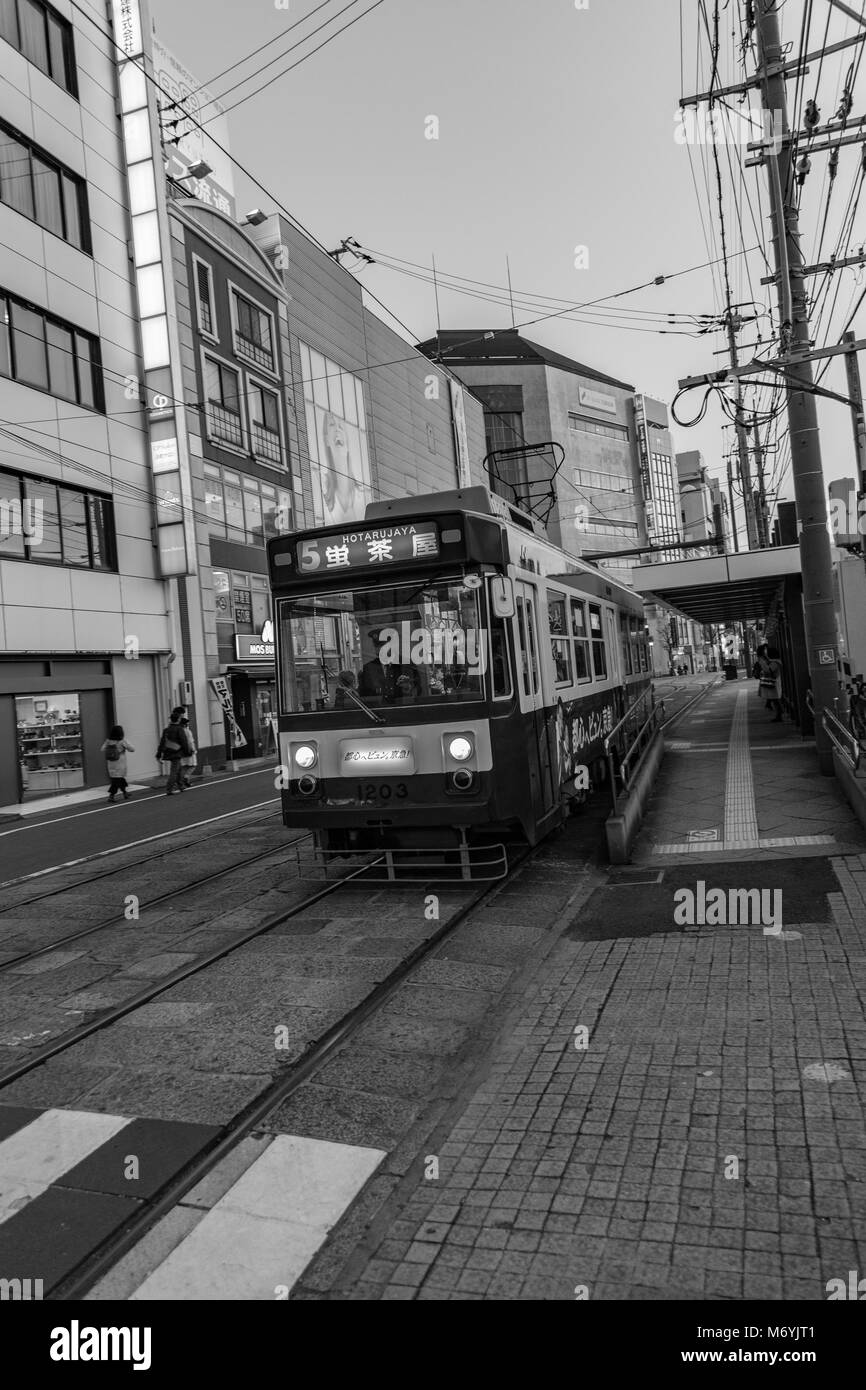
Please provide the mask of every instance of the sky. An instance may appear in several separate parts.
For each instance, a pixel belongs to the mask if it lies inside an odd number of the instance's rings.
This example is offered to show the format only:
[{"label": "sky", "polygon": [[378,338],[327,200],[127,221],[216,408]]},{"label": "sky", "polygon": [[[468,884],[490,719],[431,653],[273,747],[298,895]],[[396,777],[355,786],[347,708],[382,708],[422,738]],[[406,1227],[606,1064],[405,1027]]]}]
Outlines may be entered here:
[{"label": "sky", "polygon": [[[677,139],[679,97],[710,86],[710,42],[696,0],[393,0],[386,0],[315,54],[314,47],[374,2],[357,0],[337,19],[347,0],[329,0],[312,16],[317,0],[206,0],[151,0],[157,36],[217,96],[334,15],[335,21],[279,62],[224,97],[227,106],[302,57],[304,61],[229,114],[231,154],[266,186],[263,193],[235,170],[239,206],[273,210],[275,197],[328,248],[350,235],[380,258],[358,277],[404,324],[403,335],[418,341],[436,332],[437,310],[429,269],[434,256],[438,274],[493,284],[504,298],[509,266],[517,321],[527,336],[670,404],[682,378],[725,365],[723,333],[696,334],[694,316],[718,314],[725,305],[722,265],[678,273],[722,257],[712,147],[706,143],[686,146]],[[770,249],[766,173],[747,170],[750,204],[738,193],[742,146],[718,147],[733,301],[763,315],[740,332],[741,354],[748,361],[757,328],[768,334],[772,287],[758,284],[767,269],[761,250],[738,256],[743,246]],[[722,477],[735,435],[714,398],[701,424],[673,430],[677,450],[700,449],[712,473]],[[854,476],[851,413],[843,403],[818,402],[825,477]],[[803,83],[787,85],[790,105],[817,93],[823,121],[833,117],[847,68],[861,46],[811,65]],[[439,283],[441,328],[508,327],[511,308],[458,294]],[[815,154],[802,197],[803,247],[808,262],[815,259],[826,194],[826,155]],[[859,164],[859,146],[842,151],[821,254],[832,252]],[[724,84],[742,80],[733,45],[743,0],[720,0],[719,77]],[[814,0],[808,52],[829,43],[856,32],[856,24],[821,0]],[[820,332],[835,343],[866,268],[833,275],[827,308],[841,280],[835,312]],[[634,290],[661,275],[675,278],[616,298],[615,306],[551,317],[552,310]],[[804,0],[786,0],[782,36],[798,52]],[[846,394],[844,367],[832,361],[822,385]],[[866,210],[858,207],[845,250],[864,242]],[[703,393],[690,391],[677,405],[681,419],[697,415]],[[854,82],[854,117],[866,112],[866,76]],[[689,316],[678,332],[659,333],[668,313]],[[215,81],[223,70],[266,42],[265,51]],[[866,338],[866,308],[851,325]],[[794,496],[788,468],[778,495]],[[704,0],[711,29],[714,3]]]}]

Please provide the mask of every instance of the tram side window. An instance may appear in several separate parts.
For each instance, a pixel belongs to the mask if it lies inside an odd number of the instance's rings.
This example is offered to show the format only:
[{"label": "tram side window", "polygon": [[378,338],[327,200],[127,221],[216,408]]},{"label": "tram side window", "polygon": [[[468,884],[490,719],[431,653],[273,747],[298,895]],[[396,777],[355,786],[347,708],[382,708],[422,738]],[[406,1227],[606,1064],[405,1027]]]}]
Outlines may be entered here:
[{"label": "tram side window", "polygon": [[538,649],[537,644],[535,610],[531,597],[526,604],[526,621],[528,640],[529,662],[529,669],[531,684],[531,694],[537,694],[539,686]]},{"label": "tram side window", "polygon": [[518,634],[519,638],[523,693],[527,697],[535,694],[538,688],[538,673],[534,624],[531,603],[522,597],[518,597],[517,602]]},{"label": "tram side window", "polygon": [[633,674],[637,669],[633,662],[633,643],[630,639],[630,627],[634,620],[626,613],[620,613],[619,618],[621,647],[623,662],[623,674],[627,676]]},{"label": "tram side window", "polygon": [[557,685],[572,684],[572,676],[571,646],[568,635],[565,598],[548,591],[547,599],[548,607],[548,620],[554,671],[554,678]]},{"label": "tram side window", "polygon": [[512,694],[512,686],[507,629],[503,620],[491,616],[490,627],[492,692],[494,698],[505,698]]},{"label": "tram side window", "polygon": [[589,645],[584,604],[583,600],[571,599],[571,629],[573,641],[576,677],[578,682],[590,681],[591,677],[589,662]]},{"label": "tram side window", "polygon": [[643,646],[640,619],[633,615],[629,615],[630,643],[632,659],[632,672],[637,675],[642,668],[646,669],[643,663]]},{"label": "tram side window", "polygon": [[607,666],[605,646],[602,623],[601,610],[598,605],[588,604],[594,675],[596,679],[605,679],[607,675]]}]

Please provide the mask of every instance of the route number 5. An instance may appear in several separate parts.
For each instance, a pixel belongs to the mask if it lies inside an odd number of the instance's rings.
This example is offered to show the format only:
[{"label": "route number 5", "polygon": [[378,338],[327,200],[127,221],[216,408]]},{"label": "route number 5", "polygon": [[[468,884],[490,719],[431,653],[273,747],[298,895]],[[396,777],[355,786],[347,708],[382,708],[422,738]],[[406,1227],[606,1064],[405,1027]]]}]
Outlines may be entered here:
[{"label": "route number 5", "polygon": [[316,543],[313,541],[305,541],[300,544],[301,562],[301,569],[306,570],[313,570],[319,567],[321,559]]}]

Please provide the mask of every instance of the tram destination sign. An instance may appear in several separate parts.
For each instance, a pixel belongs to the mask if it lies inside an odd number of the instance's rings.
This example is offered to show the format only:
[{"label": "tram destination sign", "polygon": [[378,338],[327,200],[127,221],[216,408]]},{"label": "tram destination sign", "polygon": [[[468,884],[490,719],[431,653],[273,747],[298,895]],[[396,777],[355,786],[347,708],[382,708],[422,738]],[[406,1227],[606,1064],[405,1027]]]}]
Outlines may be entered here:
[{"label": "tram destination sign", "polygon": [[409,523],[345,530],[328,535],[298,541],[295,546],[295,559],[298,572],[305,573],[380,568],[392,563],[439,557],[440,551],[439,529],[435,523]]}]

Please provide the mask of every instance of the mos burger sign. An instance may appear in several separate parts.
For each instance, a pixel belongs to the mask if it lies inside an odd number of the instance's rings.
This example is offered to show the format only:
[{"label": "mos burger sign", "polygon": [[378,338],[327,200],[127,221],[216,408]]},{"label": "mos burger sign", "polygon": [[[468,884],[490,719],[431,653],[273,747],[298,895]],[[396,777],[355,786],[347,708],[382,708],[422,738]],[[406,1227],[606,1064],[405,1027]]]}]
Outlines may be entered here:
[{"label": "mos burger sign", "polygon": [[267,620],[258,636],[251,634],[235,634],[236,659],[240,661],[259,660],[274,661],[275,655],[273,624],[271,620]]}]

